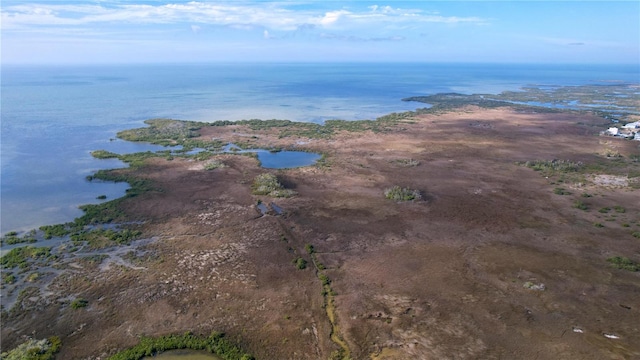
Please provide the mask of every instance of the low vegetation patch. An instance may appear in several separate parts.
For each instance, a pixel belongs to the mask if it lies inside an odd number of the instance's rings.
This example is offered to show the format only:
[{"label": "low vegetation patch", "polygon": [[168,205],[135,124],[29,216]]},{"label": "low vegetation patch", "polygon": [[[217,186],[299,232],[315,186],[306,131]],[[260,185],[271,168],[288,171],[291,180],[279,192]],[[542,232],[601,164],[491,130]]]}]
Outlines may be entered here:
[{"label": "low vegetation patch", "polygon": [[119,154],[104,150],[95,150],[97,151],[92,151],[91,154],[94,158],[101,159],[119,158]]},{"label": "low vegetation patch", "polygon": [[297,268],[297,269],[302,270],[306,268],[307,266],[307,261],[304,259],[300,257],[297,258],[293,260],[293,261]]},{"label": "low vegetation patch", "polygon": [[210,336],[206,337],[197,336],[191,333],[186,333],[182,335],[170,335],[157,338],[145,337],[141,338],[140,343],[132,348],[122,351],[108,358],[110,360],[139,360],[146,356],[153,356],[159,353],[170,350],[179,349],[205,350],[226,360],[253,360],[254,357],[244,352],[237,346],[225,339],[222,333],[213,332]]},{"label": "low vegetation patch", "polygon": [[257,176],[254,180],[252,187],[252,193],[255,195],[266,195],[272,197],[290,197],[296,194],[293,190],[285,189],[283,185],[279,182],[278,178],[274,175],[269,173],[265,173]]},{"label": "low vegetation patch", "polygon": [[422,197],[420,191],[412,189],[407,188],[403,188],[397,185],[392,187],[385,190],[384,192],[385,198],[396,201],[409,201],[420,200]]},{"label": "low vegetation patch", "polygon": [[579,200],[576,200],[572,206],[573,207],[577,209],[584,210],[582,211],[587,211],[588,209],[588,205],[583,202]]},{"label": "low vegetation patch", "polygon": [[70,304],[71,308],[74,309],[79,309],[88,306],[88,302],[87,300],[82,298],[80,298],[73,300]]},{"label": "low vegetation patch", "polygon": [[561,187],[557,187],[553,189],[554,194],[561,195],[569,195],[572,193]]},{"label": "low vegetation patch", "polygon": [[139,142],[143,141],[166,146],[175,145],[181,140],[192,138],[199,136],[199,129],[205,124],[189,121],[182,121],[170,119],[151,119],[144,122],[149,127],[126,130],[117,133],[118,138],[129,141],[135,141]]},{"label": "low vegetation patch", "polygon": [[49,258],[52,256],[49,247],[44,247],[25,246],[12,249],[10,251],[0,258],[0,264],[3,269],[11,269],[19,266],[22,269],[28,269],[30,260],[44,260]]},{"label": "low vegetation patch", "polygon": [[16,276],[12,273],[4,271],[1,273],[2,284],[7,284],[9,285],[15,283],[17,280]]},{"label": "low vegetation patch", "polygon": [[19,237],[17,232],[13,231],[6,234],[0,239],[0,244],[5,245],[12,245],[22,243],[33,243],[37,241],[35,237],[35,230],[33,230]]},{"label": "low vegetation patch", "polygon": [[613,266],[619,269],[622,269],[635,272],[640,271],[640,264],[626,257],[617,256],[606,259],[608,260],[606,261],[612,264],[612,266]]},{"label": "low vegetation patch", "polygon": [[414,167],[420,165],[420,161],[418,160],[413,159],[409,158],[411,159],[397,159],[392,162],[400,166],[407,167]]},{"label": "low vegetation patch", "polygon": [[305,247],[306,252],[311,255],[315,253],[315,249],[313,245],[311,244],[306,244]]},{"label": "low vegetation patch", "polygon": [[568,160],[561,160],[555,159],[550,161],[544,160],[537,160],[529,161],[520,164],[535,170],[533,171],[539,171],[547,175],[551,175],[556,173],[560,173],[575,172],[581,169],[585,165],[581,162],[575,162]]},{"label": "low vegetation patch", "polygon": [[139,231],[126,229],[118,231],[110,229],[95,229],[88,231],[82,231],[71,235],[71,239],[75,245],[80,245],[83,243],[87,243],[90,248],[95,249],[100,249],[117,245],[128,245],[132,241],[137,239],[143,234]]},{"label": "low vegetation patch", "polygon": [[51,360],[55,359],[55,354],[61,349],[61,342],[58,336],[53,336],[47,339],[38,340],[34,339],[30,339],[20,345],[13,350],[1,354],[0,358],[4,360]]},{"label": "low vegetation patch", "polygon": [[205,162],[204,169],[207,170],[212,170],[225,167],[225,165],[223,162],[216,160],[212,160],[206,163]]}]

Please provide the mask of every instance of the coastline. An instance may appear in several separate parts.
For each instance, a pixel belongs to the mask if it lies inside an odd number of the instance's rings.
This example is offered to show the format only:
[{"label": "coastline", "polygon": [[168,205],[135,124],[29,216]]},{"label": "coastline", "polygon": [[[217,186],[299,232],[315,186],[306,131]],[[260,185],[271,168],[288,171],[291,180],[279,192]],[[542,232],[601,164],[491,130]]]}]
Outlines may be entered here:
[{"label": "coastline", "polygon": [[[562,356],[577,355],[586,346],[595,353],[630,355],[640,352],[632,329],[636,316],[625,308],[637,294],[625,287],[639,284],[635,274],[611,269],[605,257],[634,254],[638,247],[631,233],[640,226],[640,200],[633,186],[611,188],[590,180],[592,175],[604,172],[614,177],[638,171],[632,156],[639,156],[636,142],[596,137],[606,119],[584,113],[509,106],[485,108],[469,105],[391,116],[375,123],[331,123],[325,128],[294,123],[227,124],[221,127],[202,124],[193,140],[241,144],[247,147],[303,149],[328,155],[317,166],[283,170],[262,169],[253,157],[216,153],[205,159],[150,156],[136,166],[107,172],[115,176],[141,178],[153,184],[153,189],[122,199],[118,206],[127,218],[141,221],[135,228],[158,240],[144,245],[131,259],[142,269],[120,266],[98,271],[100,264],[81,263],[67,283],[53,283],[61,293],[22,304],[23,310],[57,319],[53,330],[41,329],[23,314],[3,315],[3,339],[14,339],[33,327],[44,333],[91,323],[77,332],[81,337],[63,336],[62,355],[75,359],[97,354],[82,348],[81,343],[98,338],[100,352],[134,344],[136,334],[151,334],[157,327],[177,332],[192,330],[194,321],[201,330],[222,329],[260,358],[289,357],[301,350],[326,357],[338,348],[326,335],[336,328],[356,359],[391,352],[401,356],[444,355],[463,342],[467,356],[492,356],[501,353],[537,349],[551,334],[577,326],[595,340],[601,330],[614,332],[623,340],[617,343],[587,342],[575,336],[562,339]],[[250,185],[255,175],[271,172],[299,195],[279,200],[250,194]],[[542,176],[518,162],[557,159],[579,161],[592,166],[577,173],[553,173]],[[611,318],[592,317],[608,300],[599,293],[591,293],[589,298],[569,296],[559,289],[578,289],[595,284],[613,295],[620,304]],[[394,184],[421,190],[425,200],[400,204],[387,201],[381,193]],[[290,259],[310,256],[304,248],[310,243],[315,247],[313,262],[319,261],[325,269],[296,270]],[[325,300],[317,270],[331,280],[334,319],[330,322],[322,306]],[[90,311],[73,312],[54,298],[64,294],[88,299]],[[285,214],[256,216],[256,201],[276,203]],[[226,165],[212,170],[190,170],[194,164],[214,159]],[[545,290],[537,293],[522,286],[528,282],[545,284]],[[511,319],[509,328],[498,326],[497,314]],[[589,211],[573,208],[577,200],[588,204]],[[136,329],[132,334],[116,334],[123,326]],[[405,159],[416,159],[418,165],[402,166]],[[545,310],[551,304],[562,310],[558,313]],[[96,319],[93,313],[110,314],[106,319]],[[527,332],[529,344],[522,344],[521,334]],[[171,314],[168,318],[153,316],[154,312]],[[553,193],[561,186],[569,195]],[[415,287],[426,279],[428,287]],[[502,339],[490,335],[497,329]],[[609,159],[616,152],[621,160]],[[377,335],[373,344],[369,334]]]}]

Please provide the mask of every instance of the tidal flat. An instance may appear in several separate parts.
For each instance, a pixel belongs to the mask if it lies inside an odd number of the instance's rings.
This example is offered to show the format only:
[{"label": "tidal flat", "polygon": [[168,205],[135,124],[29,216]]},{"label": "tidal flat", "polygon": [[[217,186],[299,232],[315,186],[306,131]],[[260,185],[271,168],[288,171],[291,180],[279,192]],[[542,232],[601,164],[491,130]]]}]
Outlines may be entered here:
[{"label": "tidal flat", "polygon": [[[105,172],[104,179],[135,179],[145,186],[114,204],[121,219],[135,220],[145,251],[109,264],[79,262],[46,291],[35,291],[17,299],[12,309],[2,309],[2,351],[8,351],[34,332],[40,338],[58,336],[62,343],[58,357],[68,359],[105,358],[138,343],[141,337],[189,333],[206,336],[214,330],[258,359],[295,359],[520,358],[571,359],[632,358],[640,356],[639,311],[640,279],[636,266],[640,255],[640,177],[640,142],[598,135],[612,120],[587,110],[552,109],[521,104],[466,101],[456,95],[456,102],[364,122],[328,122],[324,125],[277,121],[224,123],[200,123],[171,120],[149,121],[147,127],[131,131],[129,140],[163,142],[174,145],[237,144],[244,149],[255,148],[306,151],[323,155],[313,166],[284,169],[263,169],[256,157],[233,153],[175,156],[162,153],[130,158],[137,165]],[[268,178],[291,196],[277,197],[278,192],[256,192],[256,179]],[[387,197],[388,189],[405,189],[413,196]],[[71,307],[72,299],[85,299],[84,306]],[[208,170],[204,165],[212,161],[222,165]]]}]

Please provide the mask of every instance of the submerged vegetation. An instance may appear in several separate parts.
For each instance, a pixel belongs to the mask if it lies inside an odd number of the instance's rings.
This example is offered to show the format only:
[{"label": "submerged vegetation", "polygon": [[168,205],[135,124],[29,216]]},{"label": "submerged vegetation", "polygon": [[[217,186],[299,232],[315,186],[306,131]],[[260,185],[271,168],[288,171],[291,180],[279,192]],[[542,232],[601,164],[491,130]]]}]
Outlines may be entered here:
[{"label": "submerged vegetation", "polygon": [[170,335],[157,338],[147,337],[142,337],[139,344],[129,349],[120,352],[108,358],[110,360],[139,360],[146,356],[153,356],[164,351],[180,349],[205,350],[226,360],[252,360],[255,358],[249,354],[244,352],[240,348],[224,338],[224,334],[220,333],[214,332],[208,337],[201,337],[188,332],[182,335]]},{"label": "submerged vegetation", "polygon": [[5,245],[12,245],[22,243],[33,243],[37,241],[35,237],[35,230],[31,230],[33,231],[28,232],[22,236],[18,236],[18,233],[14,231],[9,232],[3,236],[0,240],[0,244]]}]

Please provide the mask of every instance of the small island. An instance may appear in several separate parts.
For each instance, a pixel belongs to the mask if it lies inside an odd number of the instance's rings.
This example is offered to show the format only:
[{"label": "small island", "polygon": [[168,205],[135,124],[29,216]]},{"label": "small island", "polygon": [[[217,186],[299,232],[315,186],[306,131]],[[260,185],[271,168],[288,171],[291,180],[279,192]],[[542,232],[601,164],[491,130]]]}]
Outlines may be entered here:
[{"label": "small island", "polygon": [[[536,89],[491,96],[450,94],[406,99],[428,103],[431,107],[362,121],[331,120],[319,125],[282,120],[221,121],[208,123],[162,119],[146,120],[146,127],[119,132],[118,138],[167,145],[166,151],[129,154],[117,154],[96,149],[95,158],[117,158],[129,164],[127,168],[96,172],[88,181],[127,181],[131,186],[125,197],[85,206],[85,215],[72,223],[50,226],[29,234],[7,233],[2,241],[21,245],[1,258],[3,291],[16,288],[2,307],[3,351],[19,346],[27,336],[54,340],[59,359],[108,358],[149,338],[222,339],[239,357],[262,359],[399,359],[422,358],[507,358],[536,353],[541,358],[631,358],[640,356],[638,299],[640,295],[640,142],[600,134],[616,120],[623,124],[639,120],[638,85],[613,85],[606,91],[587,87]],[[309,166],[275,169],[262,167],[257,155],[247,149],[308,152],[320,155]],[[601,104],[598,95],[623,104],[590,109],[589,104]],[[545,107],[550,97],[567,106]]]}]

